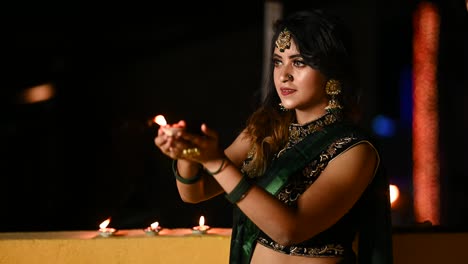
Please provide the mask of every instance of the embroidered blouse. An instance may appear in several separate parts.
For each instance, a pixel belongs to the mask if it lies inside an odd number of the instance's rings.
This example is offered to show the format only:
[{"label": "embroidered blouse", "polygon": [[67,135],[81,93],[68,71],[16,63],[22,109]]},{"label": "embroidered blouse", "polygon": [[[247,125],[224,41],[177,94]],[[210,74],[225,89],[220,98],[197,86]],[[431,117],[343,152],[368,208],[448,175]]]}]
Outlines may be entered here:
[{"label": "embroidered blouse", "polygon": [[[276,242],[262,232],[259,235],[257,242],[276,251],[286,254],[292,255],[312,257],[355,257],[352,247],[352,243],[356,234],[358,227],[358,211],[360,207],[359,201],[348,213],[335,224],[321,233],[305,241],[293,246],[284,246]],[[366,138],[351,132],[336,140],[324,151],[316,159],[311,162],[298,173],[289,178],[289,182],[286,185],[275,197],[289,206],[296,207],[297,200],[315,181],[326,167],[328,162],[345,150]],[[291,124],[289,128],[289,140],[284,148],[275,155],[275,157],[281,156],[285,151],[299,142],[310,134],[336,122],[341,122],[340,118],[332,114],[326,114],[320,118],[304,125],[295,124]]]}]

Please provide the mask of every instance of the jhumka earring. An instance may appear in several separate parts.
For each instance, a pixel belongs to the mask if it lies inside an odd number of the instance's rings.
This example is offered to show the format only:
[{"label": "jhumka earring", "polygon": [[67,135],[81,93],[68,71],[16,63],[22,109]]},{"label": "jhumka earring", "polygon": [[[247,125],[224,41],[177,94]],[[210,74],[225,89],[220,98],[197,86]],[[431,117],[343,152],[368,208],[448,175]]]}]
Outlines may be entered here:
[{"label": "jhumka earring", "polygon": [[275,43],[276,47],[281,51],[279,52],[284,52],[285,49],[289,49],[291,44],[291,34],[287,28],[284,28],[280,33]]},{"label": "jhumka earring", "polygon": [[281,111],[286,112],[291,110],[286,108],[281,104],[283,103],[280,103],[278,104]]},{"label": "jhumka earring", "polygon": [[325,89],[326,93],[331,97],[328,104],[325,108],[327,111],[341,109],[343,108],[335,97],[341,93],[341,84],[338,80],[332,79],[331,79],[327,81]]}]

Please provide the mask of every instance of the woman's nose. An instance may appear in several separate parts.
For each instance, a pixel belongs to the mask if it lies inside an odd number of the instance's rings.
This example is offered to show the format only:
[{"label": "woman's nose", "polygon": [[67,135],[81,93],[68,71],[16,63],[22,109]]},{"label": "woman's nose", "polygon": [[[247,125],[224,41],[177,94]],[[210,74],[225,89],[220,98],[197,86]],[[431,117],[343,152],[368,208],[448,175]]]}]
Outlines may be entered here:
[{"label": "woman's nose", "polygon": [[288,73],[286,73],[282,75],[281,74],[280,81],[285,82],[292,81],[294,79],[292,75]]}]

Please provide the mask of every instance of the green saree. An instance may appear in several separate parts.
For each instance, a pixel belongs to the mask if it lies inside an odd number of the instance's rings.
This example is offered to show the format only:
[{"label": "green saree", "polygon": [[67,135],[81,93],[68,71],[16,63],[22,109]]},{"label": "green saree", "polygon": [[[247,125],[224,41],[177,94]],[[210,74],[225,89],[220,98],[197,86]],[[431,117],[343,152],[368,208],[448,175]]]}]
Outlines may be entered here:
[{"label": "green saree", "polygon": [[[265,173],[255,184],[264,189],[269,193],[275,196],[287,183],[290,176],[302,169],[319,155],[337,139],[346,134],[357,132],[354,127],[339,122],[324,127],[312,133],[283,153],[278,159],[274,160]],[[378,217],[378,219],[367,219],[360,230],[361,240],[358,256],[362,263],[370,263],[383,264],[392,263],[391,258],[391,244],[388,243],[389,236],[381,236],[382,231],[378,231],[381,238],[377,241],[376,229],[386,228],[388,234],[390,221],[380,221],[379,219],[388,219],[389,217],[389,208],[381,208],[374,206],[375,211],[371,217]],[[246,217],[238,207],[234,207],[233,215],[234,221],[232,232],[230,255],[230,264],[249,264],[260,232],[258,227]],[[372,190],[385,188],[388,190],[388,183],[379,176],[379,180],[374,180]],[[381,196],[388,193],[376,192],[375,194]],[[386,203],[382,200],[374,200],[380,203]],[[372,259],[372,261],[368,262],[367,258]]]}]

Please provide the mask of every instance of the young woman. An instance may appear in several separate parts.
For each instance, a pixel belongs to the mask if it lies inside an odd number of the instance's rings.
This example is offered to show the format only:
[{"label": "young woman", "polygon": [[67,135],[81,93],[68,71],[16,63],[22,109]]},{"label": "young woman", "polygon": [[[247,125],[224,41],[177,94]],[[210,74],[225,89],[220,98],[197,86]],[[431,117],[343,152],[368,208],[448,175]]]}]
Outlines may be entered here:
[{"label": "young woman", "polygon": [[[380,172],[380,156],[369,136],[362,132],[357,124],[356,97],[349,83],[351,70],[345,32],[337,19],[320,11],[305,11],[295,13],[277,23],[272,43],[271,82],[268,93],[262,105],[250,117],[245,128],[228,148],[221,150],[218,143],[218,134],[204,123],[201,127],[202,135],[198,135],[182,130],[175,134],[166,133],[161,127],[155,140],[156,146],[166,155],[174,160],[173,167],[181,199],[189,203],[197,203],[222,194],[234,205],[234,218],[230,254],[230,263],[311,263],[320,264],[343,263],[358,263],[392,263],[391,246],[391,229],[387,180]],[[187,124],[183,120],[171,126],[184,128]]]}]

